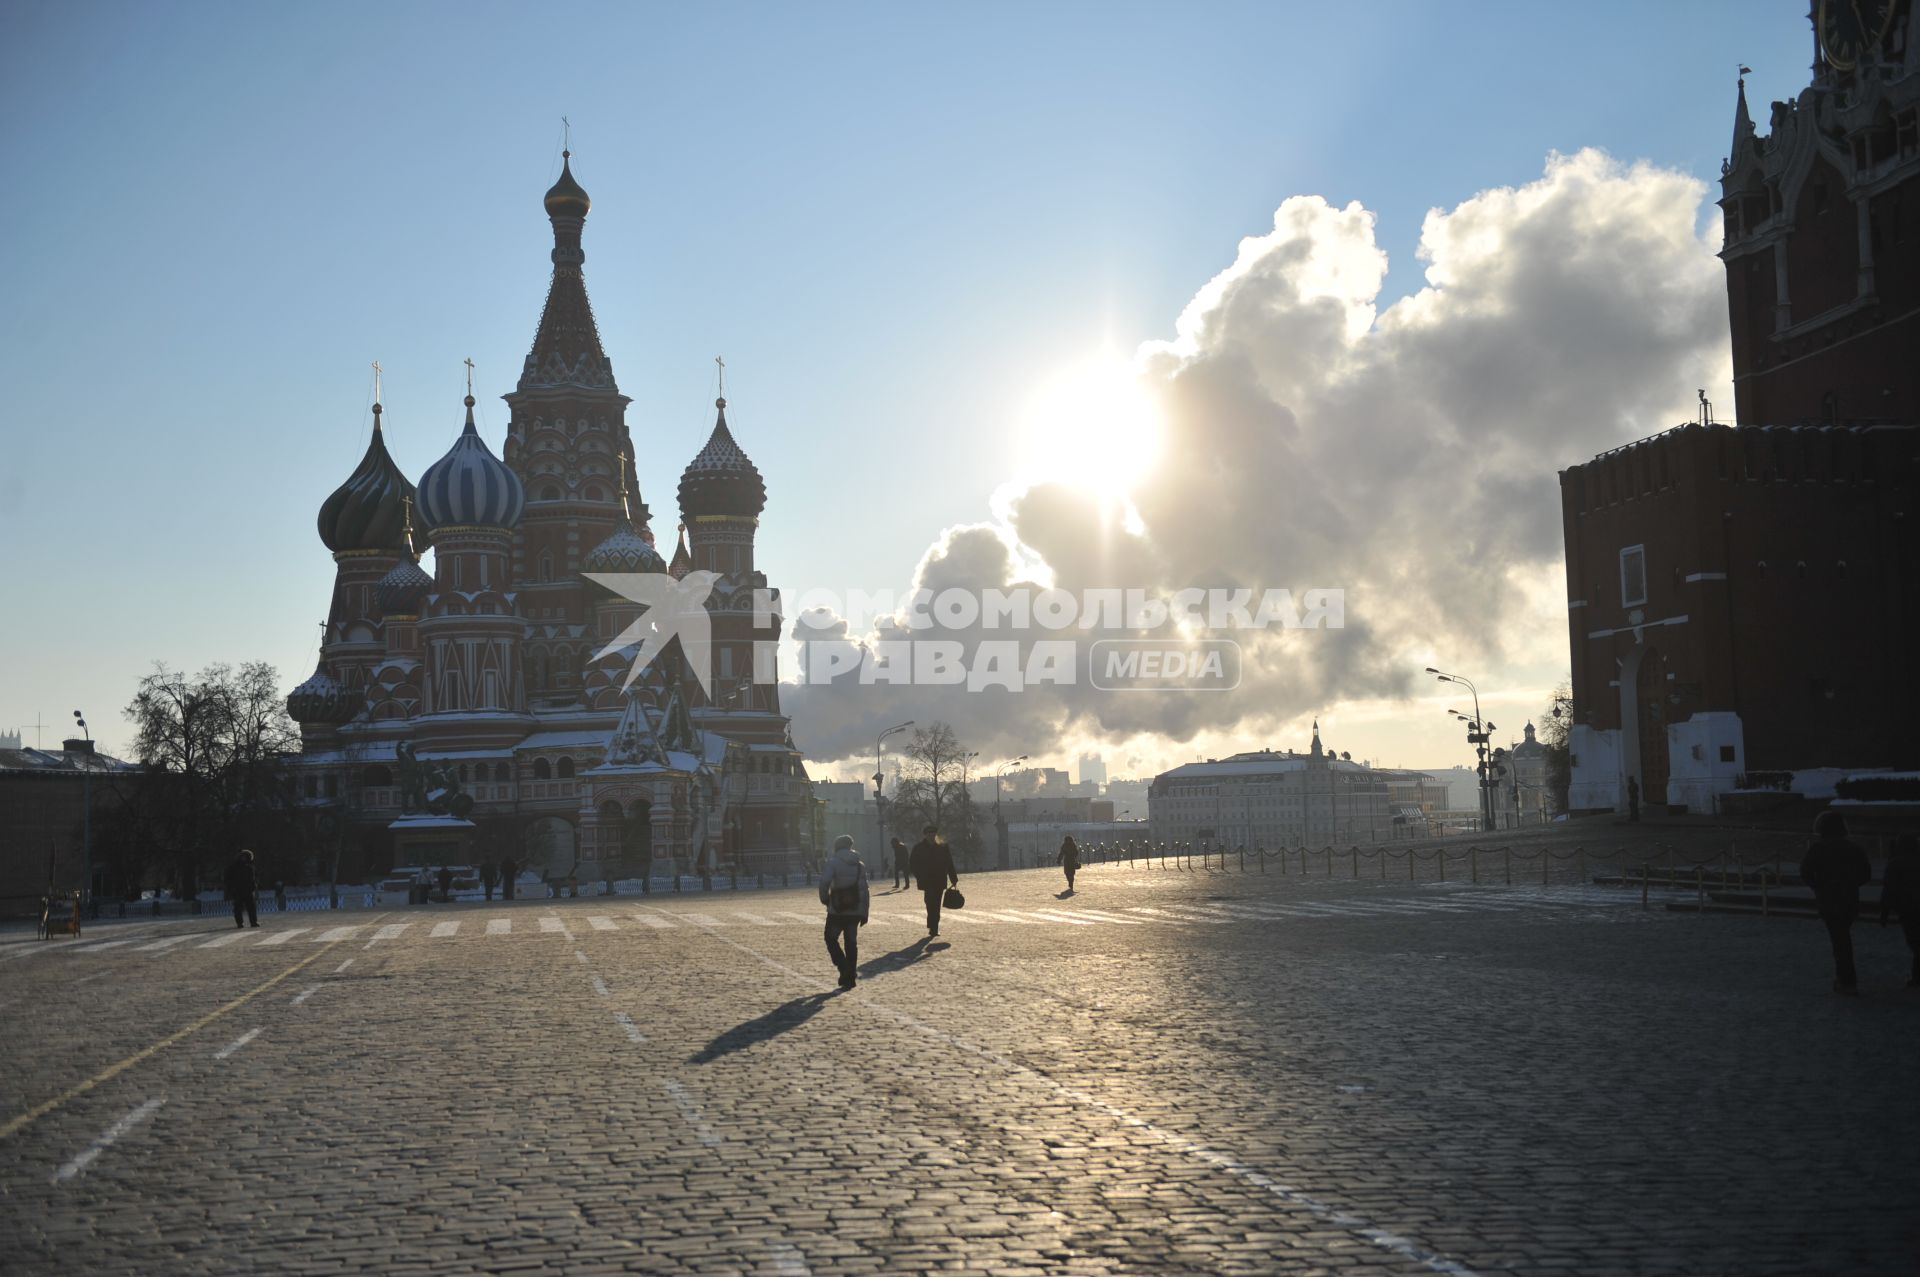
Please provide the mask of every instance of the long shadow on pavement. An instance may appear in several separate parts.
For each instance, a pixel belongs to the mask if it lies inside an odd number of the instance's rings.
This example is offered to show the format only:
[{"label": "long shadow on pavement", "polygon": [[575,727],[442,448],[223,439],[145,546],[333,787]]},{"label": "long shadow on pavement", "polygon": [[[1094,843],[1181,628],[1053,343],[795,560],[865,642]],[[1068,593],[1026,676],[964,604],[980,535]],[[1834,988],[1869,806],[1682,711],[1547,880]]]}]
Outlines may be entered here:
[{"label": "long shadow on pavement", "polygon": [[819,1012],[827,1000],[838,995],[841,991],[835,990],[796,998],[755,1019],[740,1024],[716,1037],[689,1059],[691,1063],[707,1063],[726,1055],[772,1039],[780,1034],[801,1026]]},{"label": "long shadow on pavement", "polygon": [[870,978],[874,975],[901,970],[925,957],[931,937],[922,936],[916,939],[909,944],[888,954],[869,960],[860,967],[859,973],[862,978]]}]

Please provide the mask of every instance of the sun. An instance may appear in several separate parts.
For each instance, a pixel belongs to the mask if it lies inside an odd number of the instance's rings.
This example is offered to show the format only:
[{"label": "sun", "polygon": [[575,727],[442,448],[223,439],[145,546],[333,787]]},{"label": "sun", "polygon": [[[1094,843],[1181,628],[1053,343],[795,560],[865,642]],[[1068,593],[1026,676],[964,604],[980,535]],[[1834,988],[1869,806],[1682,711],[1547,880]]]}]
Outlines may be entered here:
[{"label": "sun", "polygon": [[1019,418],[1023,476],[1030,480],[1071,484],[1113,499],[1124,496],[1153,469],[1163,445],[1164,425],[1157,406],[1130,363],[1116,356],[1102,355],[1066,369],[1041,385],[1027,401]]}]

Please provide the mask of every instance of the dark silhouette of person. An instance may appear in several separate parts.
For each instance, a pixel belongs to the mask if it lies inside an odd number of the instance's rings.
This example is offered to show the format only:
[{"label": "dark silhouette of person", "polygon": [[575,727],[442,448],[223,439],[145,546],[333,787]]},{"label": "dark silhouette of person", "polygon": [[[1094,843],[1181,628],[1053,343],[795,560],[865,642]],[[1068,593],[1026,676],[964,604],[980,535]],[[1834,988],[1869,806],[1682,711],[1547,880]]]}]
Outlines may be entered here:
[{"label": "dark silhouette of person", "polygon": [[283,913],[287,908],[284,880],[275,880],[274,889],[275,910]]},{"label": "dark silhouette of person", "polygon": [[898,890],[911,884],[908,848],[900,838],[894,836],[890,841],[890,856],[894,880],[894,888]]},{"label": "dark silhouette of person", "polygon": [[1073,892],[1075,878],[1080,862],[1080,850],[1070,833],[1064,837],[1057,856],[1057,861],[1064,869],[1068,890]]},{"label": "dark silhouette of person", "polygon": [[1630,821],[1637,823],[1640,819],[1640,788],[1636,777],[1628,776],[1626,784],[1627,797]]},{"label": "dark silhouette of person", "polygon": [[840,973],[839,987],[847,990],[857,985],[857,929],[868,920],[870,897],[867,869],[855,850],[851,836],[841,835],[836,839],[831,853],[822,868],[818,891],[821,903],[826,906],[825,943],[830,956]]},{"label": "dark silhouette of person", "polygon": [[1920,988],[1920,842],[1912,833],[1902,833],[1893,841],[1882,883],[1880,923],[1884,928],[1890,911],[1897,911],[1911,959],[1907,988]]},{"label": "dark silhouette of person", "polygon": [[958,886],[958,879],[949,845],[940,837],[936,826],[929,824],[923,828],[922,837],[910,852],[909,865],[925,902],[929,937],[938,937],[943,893],[948,885]]},{"label": "dark silhouette of person", "polygon": [[242,849],[225,871],[224,887],[232,906],[236,927],[259,926],[257,918],[257,881],[254,854],[251,850]]},{"label": "dark silhouette of person", "polygon": [[453,880],[453,874],[450,868],[442,865],[436,876],[441,892],[442,902],[450,902],[450,891]]},{"label": "dark silhouette of person", "polygon": [[501,873],[502,895],[503,900],[511,900],[515,898],[515,889],[519,867],[513,859],[507,858],[501,863]]},{"label": "dark silhouette of person", "polygon": [[491,902],[499,877],[499,867],[490,857],[483,860],[480,869],[480,877],[483,887],[486,901]]},{"label": "dark silhouette of person", "polygon": [[1851,929],[1858,912],[1860,888],[1872,880],[1871,864],[1865,852],[1848,838],[1845,821],[1840,813],[1830,810],[1820,813],[1814,827],[1817,837],[1810,845],[1800,867],[1801,880],[1813,890],[1820,917],[1829,934],[1835,967],[1834,992],[1850,995],[1858,993]]}]

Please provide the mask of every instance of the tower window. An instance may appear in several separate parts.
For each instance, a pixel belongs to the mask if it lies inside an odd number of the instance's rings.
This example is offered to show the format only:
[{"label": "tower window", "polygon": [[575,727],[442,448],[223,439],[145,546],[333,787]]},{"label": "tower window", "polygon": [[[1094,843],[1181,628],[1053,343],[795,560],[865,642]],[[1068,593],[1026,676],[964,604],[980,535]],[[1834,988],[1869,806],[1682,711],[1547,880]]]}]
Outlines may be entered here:
[{"label": "tower window", "polygon": [[1645,605],[1647,598],[1646,563],[1644,545],[1638,545],[1620,550],[1621,606],[1630,607]]}]

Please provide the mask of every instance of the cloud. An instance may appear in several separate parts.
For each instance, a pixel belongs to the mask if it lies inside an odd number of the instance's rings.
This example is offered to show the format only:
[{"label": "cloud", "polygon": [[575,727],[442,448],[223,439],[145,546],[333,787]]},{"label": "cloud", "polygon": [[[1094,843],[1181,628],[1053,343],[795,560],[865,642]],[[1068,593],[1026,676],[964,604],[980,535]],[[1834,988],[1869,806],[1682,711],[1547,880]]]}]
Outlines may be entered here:
[{"label": "cloud", "polygon": [[[946,720],[984,756],[1052,752],[1091,737],[1181,740],[1232,729],[1258,740],[1266,728],[1339,703],[1407,696],[1422,665],[1440,658],[1468,669],[1565,660],[1557,470],[1691,416],[1692,390],[1731,379],[1722,269],[1699,230],[1706,188],[1693,176],[1588,150],[1550,157],[1539,179],[1427,213],[1420,241],[1425,287],[1377,311],[1388,264],[1367,209],[1298,195],[1279,206],[1271,233],[1243,239],[1232,264],[1198,289],[1166,340],[1143,343],[1133,363],[1165,426],[1161,459],[1124,502],[1056,482],[1008,488],[995,495],[991,521],[945,529],[919,560],[912,588],[1035,588],[1340,587],[1346,591],[1344,630],[1236,632],[1246,648],[1244,683],[1234,694],[1114,694],[1080,683],[1010,692],[927,686],[789,685],[782,696],[808,754],[825,761],[866,755],[877,729],[905,719]],[[842,617],[817,611],[796,618],[795,636],[855,648],[894,637],[955,639],[971,654],[982,640],[1008,637],[973,626],[906,632],[897,614],[855,634]]]}]

